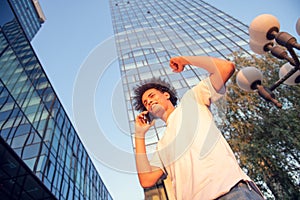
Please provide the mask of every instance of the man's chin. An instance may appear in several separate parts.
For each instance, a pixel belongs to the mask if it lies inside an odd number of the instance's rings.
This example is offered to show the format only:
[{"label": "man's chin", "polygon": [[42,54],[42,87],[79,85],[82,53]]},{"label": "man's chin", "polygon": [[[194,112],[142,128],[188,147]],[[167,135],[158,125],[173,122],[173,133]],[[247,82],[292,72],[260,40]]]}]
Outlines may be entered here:
[{"label": "man's chin", "polygon": [[154,117],[159,118],[162,116],[165,111],[165,110],[161,105],[157,104],[156,104],[152,106],[152,112],[151,113]]}]

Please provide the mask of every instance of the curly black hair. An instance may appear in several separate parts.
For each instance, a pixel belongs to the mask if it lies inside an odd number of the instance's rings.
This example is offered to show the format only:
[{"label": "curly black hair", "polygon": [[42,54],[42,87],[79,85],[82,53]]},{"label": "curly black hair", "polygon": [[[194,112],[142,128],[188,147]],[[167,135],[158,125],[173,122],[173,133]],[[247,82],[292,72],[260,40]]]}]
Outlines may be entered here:
[{"label": "curly black hair", "polygon": [[149,89],[153,89],[152,88],[159,90],[161,92],[168,92],[170,95],[170,99],[171,103],[175,106],[177,105],[177,99],[178,101],[177,93],[174,87],[164,80],[163,80],[160,78],[153,77],[151,79],[143,81],[138,85],[134,88],[134,95],[133,99],[134,105],[135,110],[140,111],[145,111],[146,109],[142,101],[142,97],[145,92]]}]

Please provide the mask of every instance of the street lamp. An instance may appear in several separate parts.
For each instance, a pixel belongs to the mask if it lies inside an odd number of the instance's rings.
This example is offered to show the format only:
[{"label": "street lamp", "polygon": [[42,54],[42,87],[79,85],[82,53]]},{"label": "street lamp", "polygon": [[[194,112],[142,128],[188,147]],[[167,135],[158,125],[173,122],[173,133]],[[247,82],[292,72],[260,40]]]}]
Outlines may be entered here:
[{"label": "street lamp", "polygon": [[[280,32],[280,24],[276,17],[269,14],[264,14],[255,18],[251,23],[249,27],[249,33],[250,39],[249,44],[252,51],[258,54],[262,54],[269,52],[274,56],[279,59],[288,61],[279,69],[279,80],[275,82],[272,86],[266,87],[262,85],[262,79],[263,77],[261,71],[254,67],[245,67],[238,72],[236,79],[238,86],[242,89],[246,91],[253,91],[257,90],[259,95],[266,100],[271,102],[275,104],[278,108],[282,107],[281,103],[276,100],[274,95],[272,91],[276,89],[280,84],[294,85],[295,84],[300,83],[300,65],[298,56],[294,50],[300,50],[300,44],[298,44],[296,38],[286,32]],[[296,24],[296,31],[300,36],[300,17]]]}]

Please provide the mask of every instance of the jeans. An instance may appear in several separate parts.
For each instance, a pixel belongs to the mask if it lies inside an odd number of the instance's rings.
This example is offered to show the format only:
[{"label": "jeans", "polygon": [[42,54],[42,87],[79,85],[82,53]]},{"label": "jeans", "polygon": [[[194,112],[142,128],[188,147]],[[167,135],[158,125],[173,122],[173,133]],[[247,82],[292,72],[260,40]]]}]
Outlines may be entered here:
[{"label": "jeans", "polygon": [[[217,200],[264,200],[263,196],[260,194],[258,188],[255,186],[251,186],[249,183],[242,181],[237,184],[226,194],[216,199]],[[256,190],[258,191],[255,191]]]}]

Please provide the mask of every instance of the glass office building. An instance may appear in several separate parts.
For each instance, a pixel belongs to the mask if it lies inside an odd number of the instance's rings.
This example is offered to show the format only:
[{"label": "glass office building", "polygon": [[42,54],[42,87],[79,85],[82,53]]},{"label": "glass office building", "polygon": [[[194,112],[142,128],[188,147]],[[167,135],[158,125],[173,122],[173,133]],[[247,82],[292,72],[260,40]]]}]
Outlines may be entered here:
[{"label": "glass office building", "polygon": [[30,43],[30,39],[34,37],[44,19],[36,0],[0,0],[0,137],[0,200],[13,199],[72,199],[111,200],[112,198],[87,153],[49,81]]},{"label": "glass office building", "polygon": [[[110,6],[111,12],[116,44],[127,107],[131,133],[134,134],[134,121],[135,117],[138,113],[134,110],[132,100],[133,88],[140,81],[154,77],[160,77],[170,82],[177,90],[180,98],[188,89],[192,87],[207,75],[203,70],[187,66],[185,70],[179,74],[173,73],[169,66],[169,61],[170,57],[178,55],[206,55],[223,58],[230,59],[232,53],[236,51],[249,52],[248,42],[249,38],[248,33],[248,27],[236,19],[207,3],[203,0],[129,0],[125,1],[115,0],[110,0]],[[151,129],[147,136],[146,141],[147,151],[152,152],[155,150],[158,139],[162,136],[165,124],[157,121],[155,127]],[[155,187],[145,190],[145,194],[151,199],[167,199],[168,184],[164,184],[160,181]],[[134,137],[133,142],[134,149]]]}]

